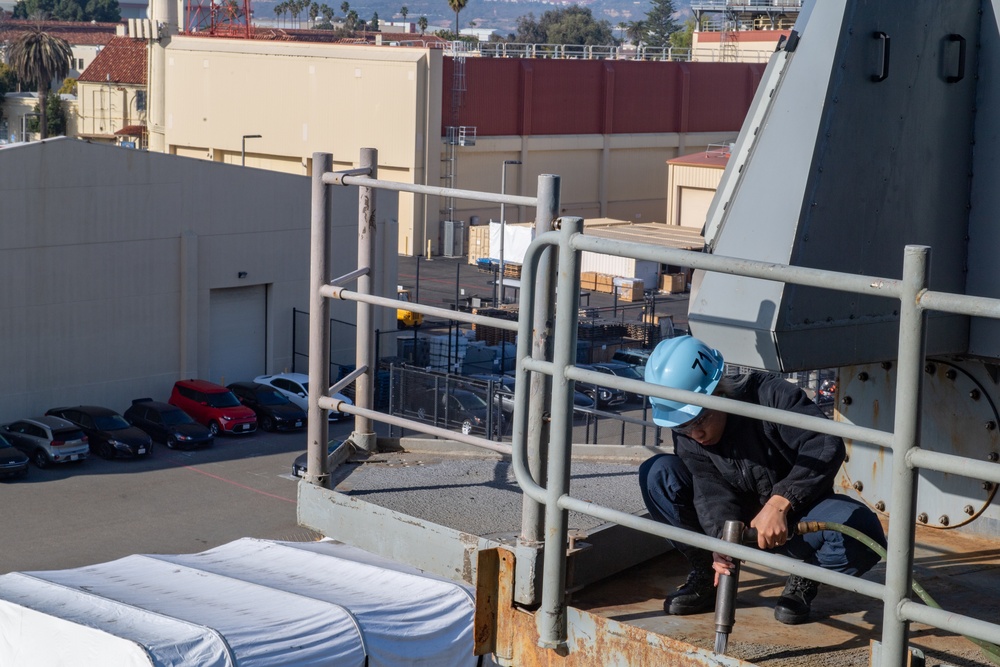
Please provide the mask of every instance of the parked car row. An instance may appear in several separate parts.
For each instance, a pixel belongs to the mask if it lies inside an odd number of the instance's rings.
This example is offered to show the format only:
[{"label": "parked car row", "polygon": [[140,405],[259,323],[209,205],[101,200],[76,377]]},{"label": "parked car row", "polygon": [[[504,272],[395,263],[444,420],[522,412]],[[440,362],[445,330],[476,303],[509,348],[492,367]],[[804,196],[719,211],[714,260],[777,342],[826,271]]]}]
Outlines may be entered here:
[{"label": "parked car row", "polygon": [[[136,398],[123,415],[105,407],[89,405],[53,408],[42,416],[22,419],[0,426],[0,477],[14,477],[27,475],[29,460],[41,469],[52,465],[86,460],[93,453],[106,459],[143,457],[152,454],[154,443],[161,443],[172,449],[194,449],[211,445],[216,437],[226,434],[249,434],[257,431],[258,423],[264,431],[287,431],[304,428],[307,420],[308,376],[296,373],[259,376],[254,382],[238,382],[225,386],[202,380],[189,379],[176,382],[167,403],[148,398]],[[331,411],[330,420],[346,417],[345,413]],[[336,398],[350,405],[350,398],[337,393]]]}]

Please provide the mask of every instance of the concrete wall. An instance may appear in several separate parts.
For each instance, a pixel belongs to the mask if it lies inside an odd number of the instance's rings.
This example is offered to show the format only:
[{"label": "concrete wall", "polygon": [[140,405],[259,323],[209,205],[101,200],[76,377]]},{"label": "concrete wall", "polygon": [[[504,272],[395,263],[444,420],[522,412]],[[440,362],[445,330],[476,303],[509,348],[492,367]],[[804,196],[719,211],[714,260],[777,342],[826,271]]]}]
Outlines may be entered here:
[{"label": "concrete wall", "polygon": [[[39,413],[58,404],[96,403],[123,411],[134,397],[149,396],[166,400],[173,382],[182,377],[207,377],[213,361],[209,358],[212,290],[259,285],[266,287],[266,359],[260,361],[259,372],[279,372],[292,366],[292,309],[308,310],[310,187],[309,178],[209,163],[63,138],[0,148],[0,199],[3,203],[3,223],[0,227],[0,282],[9,287],[0,293],[0,367],[4,369],[0,392],[0,421]],[[353,188],[333,188],[333,272],[345,273],[356,265],[357,191]],[[394,236],[395,200],[380,192],[378,214],[387,236]],[[388,294],[395,293],[395,254],[382,249],[380,260],[386,262]],[[353,302],[333,302],[333,318],[354,322]],[[353,358],[354,338],[341,336],[334,340],[336,356]],[[382,310],[381,329],[393,328],[394,313]],[[227,376],[227,381],[250,379]]]},{"label": "concrete wall", "polygon": [[[502,165],[505,159],[520,159],[524,164],[507,167],[506,193],[533,196],[537,191],[537,181],[540,174],[558,174],[561,178],[561,213],[588,218],[611,218],[636,222],[665,222],[666,205],[667,159],[704,149],[710,144],[731,140],[735,134],[728,133],[668,133],[633,135],[579,135],[487,138],[478,140],[474,147],[458,147],[458,188],[499,192],[501,188]],[[456,201],[456,218],[467,222],[477,215],[481,224],[499,220],[499,205],[485,205],[469,201]],[[534,210],[506,207],[505,213],[508,223],[526,222],[534,219]]]}]

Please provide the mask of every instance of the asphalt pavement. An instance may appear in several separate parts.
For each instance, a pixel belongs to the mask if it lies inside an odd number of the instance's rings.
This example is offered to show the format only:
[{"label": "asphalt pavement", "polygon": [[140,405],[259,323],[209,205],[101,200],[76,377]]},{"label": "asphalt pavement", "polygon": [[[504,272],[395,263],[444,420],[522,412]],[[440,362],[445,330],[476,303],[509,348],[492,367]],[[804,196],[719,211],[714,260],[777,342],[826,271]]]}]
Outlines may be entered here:
[{"label": "asphalt pavement", "polygon": [[[81,463],[52,466],[42,471],[32,465],[26,478],[0,482],[3,505],[0,521],[4,544],[0,552],[0,573],[69,568],[104,562],[137,553],[196,553],[242,537],[297,541],[311,541],[322,537],[297,525],[296,513],[297,482],[291,475],[292,460],[306,449],[306,431],[219,437],[211,448],[191,451],[171,450],[158,443],[150,457],[134,460],[105,460],[94,457]],[[330,437],[343,437],[351,431],[353,421],[347,420],[330,425]]]}]

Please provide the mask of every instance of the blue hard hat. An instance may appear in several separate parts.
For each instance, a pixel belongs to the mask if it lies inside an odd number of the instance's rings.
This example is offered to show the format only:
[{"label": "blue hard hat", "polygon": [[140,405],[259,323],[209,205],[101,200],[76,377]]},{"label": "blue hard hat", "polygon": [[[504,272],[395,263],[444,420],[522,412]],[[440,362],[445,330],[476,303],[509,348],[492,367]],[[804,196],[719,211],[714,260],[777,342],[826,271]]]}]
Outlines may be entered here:
[{"label": "blue hard hat", "polygon": [[[661,341],[656,347],[646,363],[644,378],[646,382],[677,389],[681,389],[711,395],[722,377],[724,369],[723,355],[692,336],[681,336]],[[704,408],[700,406],[649,396],[653,411],[653,421],[658,425],[671,428],[687,423],[697,417]]]}]

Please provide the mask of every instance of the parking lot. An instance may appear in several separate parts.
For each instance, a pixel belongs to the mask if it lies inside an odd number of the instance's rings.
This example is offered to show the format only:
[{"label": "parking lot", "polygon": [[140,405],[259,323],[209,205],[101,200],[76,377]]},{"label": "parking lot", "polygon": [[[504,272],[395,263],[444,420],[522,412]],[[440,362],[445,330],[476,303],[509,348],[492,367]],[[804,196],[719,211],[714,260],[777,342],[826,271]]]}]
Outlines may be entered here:
[{"label": "parking lot", "polygon": [[[217,438],[212,448],[183,452],[157,445],[151,457],[135,460],[105,460],[95,456],[79,464],[56,465],[44,470],[32,466],[26,478],[0,482],[3,506],[0,524],[5,543],[0,551],[0,573],[77,567],[107,561],[137,553],[195,553],[244,536],[295,541],[318,539],[318,535],[296,525],[296,482],[290,473],[293,460],[307,447],[305,430],[287,433],[265,433]],[[347,420],[330,425],[330,438],[342,438],[351,432],[353,421]]]}]

